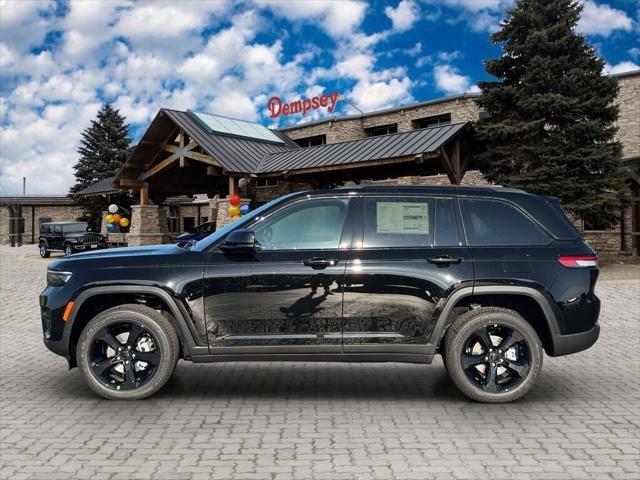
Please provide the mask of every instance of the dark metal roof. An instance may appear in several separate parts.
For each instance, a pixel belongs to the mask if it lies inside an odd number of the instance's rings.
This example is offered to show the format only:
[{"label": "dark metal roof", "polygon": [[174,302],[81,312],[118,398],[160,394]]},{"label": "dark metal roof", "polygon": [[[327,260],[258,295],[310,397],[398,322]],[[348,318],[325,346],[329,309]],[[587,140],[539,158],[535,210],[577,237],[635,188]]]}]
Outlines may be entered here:
[{"label": "dark metal roof", "polygon": [[339,165],[353,164],[377,160],[397,158],[420,154],[426,154],[435,152],[470,125],[470,122],[460,123],[433,127],[406,132],[366,138],[341,143],[329,144],[270,154],[257,166],[256,173],[267,173],[302,170]]},{"label": "dark metal roof", "polygon": [[90,196],[106,194],[112,193],[116,193],[120,190],[115,186],[114,188],[115,176],[104,179],[84,189],[77,192],[77,195],[82,196]]},{"label": "dark metal roof", "polygon": [[187,112],[163,109],[164,113],[176,124],[187,132],[207,153],[217,160],[225,171],[231,173],[246,173],[253,172],[264,157],[270,154],[300,148],[297,144],[278,131],[272,131],[286,143],[280,144],[261,141],[255,139],[243,138],[216,133],[211,133],[199,122]]},{"label": "dark metal roof", "polygon": [[34,196],[18,196],[0,196],[0,205],[14,205],[21,204],[19,205],[50,206],[71,206],[76,204],[73,199],[67,196],[50,195]]}]

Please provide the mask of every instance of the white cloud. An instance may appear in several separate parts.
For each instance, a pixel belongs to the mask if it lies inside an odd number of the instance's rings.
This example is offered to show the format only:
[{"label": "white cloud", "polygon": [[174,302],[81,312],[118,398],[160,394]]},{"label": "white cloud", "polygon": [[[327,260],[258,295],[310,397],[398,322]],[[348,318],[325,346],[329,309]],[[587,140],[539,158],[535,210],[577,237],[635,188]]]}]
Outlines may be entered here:
[{"label": "white cloud", "polygon": [[279,16],[294,21],[319,22],[320,26],[332,37],[339,38],[348,36],[356,30],[363,21],[367,6],[365,2],[349,0],[338,1],[330,0],[310,0],[295,2],[284,2],[280,0],[256,0],[257,6],[268,8]]},{"label": "white cloud", "polygon": [[640,70],[640,65],[630,61],[623,61],[615,65],[611,65],[607,63],[605,66],[605,74],[619,74],[634,71]]},{"label": "white cloud", "polygon": [[597,5],[593,0],[585,0],[582,15],[577,28],[578,32],[589,35],[597,35],[607,37],[616,30],[631,31],[633,27],[633,21],[624,11],[613,8],[606,4]]},{"label": "white cloud", "polygon": [[401,0],[395,10],[392,6],[387,6],[384,11],[386,16],[392,21],[392,30],[401,32],[409,30],[419,18],[420,10],[417,4],[412,0]]},{"label": "white cloud", "polygon": [[476,85],[472,85],[470,76],[461,75],[458,70],[458,69],[450,65],[437,65],[434,69],[434,76],[437,88],[447,94],[456,94],[466,92],[475,92],[480,91]]},{"label": "white cloud", "polygon": [[55,4],[54,0],[30,1],[0,0],[0,41],[8,44],[17,51],[21,53],[36,45],[40,44],[47,34],[53,27],[52,15],[55,9]]},{"label": "white cloud", "polygon": [[475,32],[494,32],[499,28],[500,22],[504,15],[507,9],[514,5],[515,0],[422,0],[426,3],[440,7],[438,8],[446,7],[458,12],[455,16],[450,17],[446,20],[449,24],[454,25],[463,22],[467,23]]},{"label": "white cloud", "polygon": [[410,92],[412,83],[408,76],[401,79],[394,78],[388,81],[371,82],[367,81],[362,81],[357,83],[351,92],[350,97],[357,107],[365,112],[393,106],[399,104],[412,102],[413,98]]}]

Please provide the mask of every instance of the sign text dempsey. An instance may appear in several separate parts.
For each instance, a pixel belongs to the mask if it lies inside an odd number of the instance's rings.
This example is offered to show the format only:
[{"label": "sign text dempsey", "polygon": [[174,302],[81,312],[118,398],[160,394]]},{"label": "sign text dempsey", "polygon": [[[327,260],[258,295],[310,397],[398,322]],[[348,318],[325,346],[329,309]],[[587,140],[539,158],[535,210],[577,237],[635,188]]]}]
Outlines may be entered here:
[{"label": "sign text dempsey", "polygon": [[339,95],[338,93],[332,93],[327,95],[299,100],[283,104],[279,96],[275,96],[271,97],[268,102],[268,108],[271,118],[276,118],[282,115],[288,115],[301,113],[305,116],[308,111],[328,107],[327,109],[329,113],[334,111]]}]

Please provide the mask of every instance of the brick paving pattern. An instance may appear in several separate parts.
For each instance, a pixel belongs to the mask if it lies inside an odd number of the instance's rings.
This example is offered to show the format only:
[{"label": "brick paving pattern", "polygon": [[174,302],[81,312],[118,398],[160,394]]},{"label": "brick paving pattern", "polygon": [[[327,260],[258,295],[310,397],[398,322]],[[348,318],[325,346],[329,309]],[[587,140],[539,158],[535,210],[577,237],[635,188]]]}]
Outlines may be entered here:
[{"label": "brick paving pattern", "polygon": [[640,283],[601,283],[597,290],[603,301],[601,339],[590,351],[557,359],[547,357],[536,389],[519,402],[506,405],[481,405],[466,400],[449,383],[440,360],[430,366],[393,364],[241,363],[198,365],[180,362],[173,378],[160,393],[145,401],[127,403],[102,400],[86,388],[77,369],[68,371],[64,360],[47,351],[42,342],[37,296],[44,286],[47,261],[39,259],[33,246],[16,249],[0,246],[0,479],[243,479],[482,479],[640,479]]}]

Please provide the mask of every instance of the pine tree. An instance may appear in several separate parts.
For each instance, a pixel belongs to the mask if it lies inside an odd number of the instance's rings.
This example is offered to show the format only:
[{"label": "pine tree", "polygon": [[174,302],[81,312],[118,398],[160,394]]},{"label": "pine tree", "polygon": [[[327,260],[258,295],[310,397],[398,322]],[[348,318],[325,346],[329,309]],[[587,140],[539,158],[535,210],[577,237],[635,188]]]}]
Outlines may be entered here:
[{"label": "pine tree", "polygon": [[618,109],[614,102],[618,92],[617,80],[603,74],[605,62],[575,29],[583,8],[577,0],[519,0],[499,29],[490,37],[493,43],[502,44],[503,56],[486,62],[485,70],[500,81],[479,83],[482,93],[478,105],[490,114],[490,118],[477,124],[478,136],[487,149],[476,157],[480,166],[489,179],[499,184],[523,189],[533,193],[559,197],[565,209],[579,215],[589,215],[609,225],[616,221],[625,202],[625,188],[620,166],[621,144],[614,139]]},{"label": "pine tree", "polygon": [[[96,120],[92,120],[91,125],[82,132],[81,144],[77,151],[80,157],[74,168],[75,172],[76,182],[70,189],[70,194],[89,214],[86,219],[95,229],[99,228],[101,213],[107,206],[105,200],[101,197],[81,197],[75,194],[83,189],[117,173],[128,157],[130,140],[128,134],[129,125],[125,123],[125,118],[115,109],[109,103],[105,103],[98,112]],[[130,206],[131,200],[127,194],[123,194],[118,197],[118,204],[126,208]]]}]

